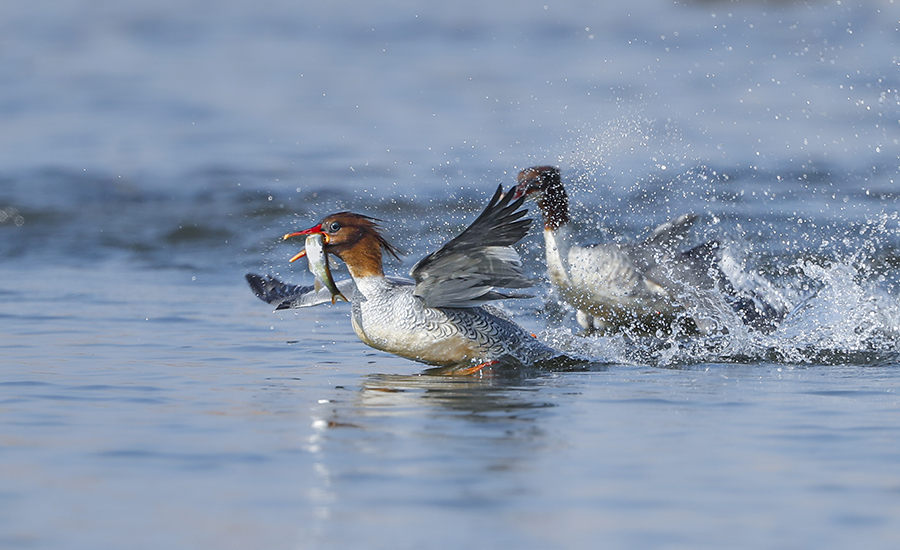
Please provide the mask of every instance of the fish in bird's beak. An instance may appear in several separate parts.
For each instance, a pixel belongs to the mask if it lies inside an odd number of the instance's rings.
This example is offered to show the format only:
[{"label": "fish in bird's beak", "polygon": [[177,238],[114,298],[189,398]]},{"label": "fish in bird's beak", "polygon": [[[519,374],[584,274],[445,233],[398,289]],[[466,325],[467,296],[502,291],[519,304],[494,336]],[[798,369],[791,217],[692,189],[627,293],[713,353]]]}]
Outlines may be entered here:
[{"label": "fish in bird's beak", "polygon": [[298,232],[286,234],[283,238],[284,240],[297,236],[306,236],[305,249],[290,259],[291,263],[306,255],[310,272],[315,276],[315,290],[318,291],[324,285],[331,293],[333,305],[339,297],[344,301],[350,302],[338,288],[331,273],[327,254],[323,248],[328,241],[328,235],[322,232],[321,224],[312,228]]},{"label": "fish in bird's beak", "polygon": [[[301,231],[285,234],[282,239],[285,240],[298,236],[305,236],[315,234],[321,234],[323,237],[325,245],[328,243],[328,235],[323,232],[321,224],[319,224],[311,228]],[[290,264],[291,263],[307,255],[307,251],[304,249],[289,260]]]}]

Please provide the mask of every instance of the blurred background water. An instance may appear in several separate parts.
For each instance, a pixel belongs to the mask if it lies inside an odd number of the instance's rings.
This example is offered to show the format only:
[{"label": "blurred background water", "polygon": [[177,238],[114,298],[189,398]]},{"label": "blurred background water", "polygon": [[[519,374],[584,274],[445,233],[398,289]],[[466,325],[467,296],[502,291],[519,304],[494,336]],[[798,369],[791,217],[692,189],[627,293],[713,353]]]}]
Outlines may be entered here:
[{"label": "blurred background water", "polygon": [[[896,548],[900,540],[900,408],[898,397],[900,221],[900,5],[893,1],[721,1],[425,2],[66,1],[0,3],[0,499],[0,547],[5,548],[623,548]],[[700,238],[719,238],[747,270],[764,275],[795,309],[776,332],[636,345],[619,337],[583,337],[570,312],[540,298],[503,306],[520,322],[552,345],[595,358],[591,369],[510,379],[445,380],[420,375],[423,366],[366,348],[352,333],[346,305],[275,314],[244,285],[245,271],[276,274],[294,283],[310,283],[304,266],[287,266],[297,245],[279,243],[280,235],[342,208],[375,215],[409,256],[387,269],[399,275],[470,222],[498,184],[511,185],[518,170],[535,163],[561,165],[584,239],[635,239],[676,214],[702,214]],[[530,272],[543,273],[540,237],[536,231],[519,247]]]}]

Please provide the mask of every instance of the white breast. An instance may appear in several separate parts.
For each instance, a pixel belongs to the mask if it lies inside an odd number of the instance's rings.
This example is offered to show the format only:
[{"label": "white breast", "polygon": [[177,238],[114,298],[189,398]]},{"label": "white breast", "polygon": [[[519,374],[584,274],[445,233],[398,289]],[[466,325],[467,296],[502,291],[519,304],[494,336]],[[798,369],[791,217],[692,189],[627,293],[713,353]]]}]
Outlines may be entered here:
[{"label": "white breast", "polygon": [[597,318],[593,325],[618,324],[617,319],[638,318],[648,315],[670,314],[675,306],[666,290],[651,280],[645,278],[626,250],[615,244],[603,244],[586,247],[569,245],[567,227],[563,227],[555,231],[545,230],[546,253],[549,277],[562,299],[579,310],[579,323],[588,328],[591,324],[584,320],[592,316]]}]

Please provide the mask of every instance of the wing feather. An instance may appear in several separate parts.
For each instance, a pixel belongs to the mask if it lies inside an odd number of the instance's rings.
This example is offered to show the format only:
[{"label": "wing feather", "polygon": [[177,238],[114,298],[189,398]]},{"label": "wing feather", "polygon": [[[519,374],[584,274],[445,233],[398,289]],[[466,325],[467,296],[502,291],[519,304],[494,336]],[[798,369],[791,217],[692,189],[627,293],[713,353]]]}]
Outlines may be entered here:
[{"label": "wing feather", "polygon": [[[325,303],[331,303],[331,293],[326,287],[316,290],[314,286],[289,285],[270,275],[264,277],[251,273],[244,276],[255,295],[262,300],[276,306],[276,310],[309,307]],[[355,284],[351,278],[336,282],[339,291],[346,296],[351,297],[356,289]]]},{"label": "wing feather", "polygon": [[517,289],[530,287],[535,283],[524,274],[520,257],[512,247],[528,233],[532,220],[524,217],[528,210],[521,209],[525,196],[513,201],[511,192],[503,196],[501,185],[497,190],[484,210],[469,227],[438,250],[419,261],[410,272],[416,283],[415,295],[421,297],[428,307],[471,307],[491,300],[525,296],[510,295],[494,292],[495,287]]}]

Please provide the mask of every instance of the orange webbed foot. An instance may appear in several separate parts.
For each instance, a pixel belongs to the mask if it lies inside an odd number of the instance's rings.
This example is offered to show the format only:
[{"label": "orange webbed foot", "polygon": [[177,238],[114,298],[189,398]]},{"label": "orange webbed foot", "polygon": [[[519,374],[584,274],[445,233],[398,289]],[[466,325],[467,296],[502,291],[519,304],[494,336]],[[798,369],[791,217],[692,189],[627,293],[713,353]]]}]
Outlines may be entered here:
[{"label": "orange webbed foot", "polygon": [[474,366],[461,369],[455,370],[450,374],[460,376],[468,376],[476,374],[481,373],[482,369],[499,363],[499,360],[492,360]]}]

